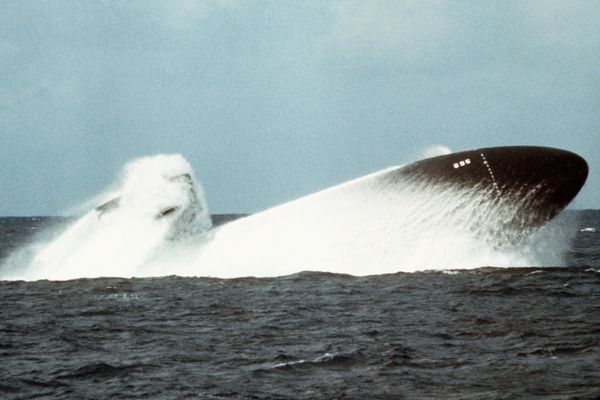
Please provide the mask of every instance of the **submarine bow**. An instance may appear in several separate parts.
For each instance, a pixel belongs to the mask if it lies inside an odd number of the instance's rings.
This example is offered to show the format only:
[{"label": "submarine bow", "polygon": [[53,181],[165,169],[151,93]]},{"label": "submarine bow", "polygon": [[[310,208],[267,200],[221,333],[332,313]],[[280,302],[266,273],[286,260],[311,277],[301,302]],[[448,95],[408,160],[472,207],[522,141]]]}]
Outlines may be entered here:
[{"label": "submarine bow", "polygon": [[515,238],[525,236],[552,219],[572,201],[583,186],[588,176],[588,165],[582,157],[569,151],[553,148],[529,146],[512,146],[475,149],[418,161],[399,170],[396,174],[383,178],[395,180],[408,178],[426,184],[462,190],[470,190],[485,194],[487,206],[497,209],[501,208],[505,211],[501,214],[503,221],[496,225],[512,232]]}]

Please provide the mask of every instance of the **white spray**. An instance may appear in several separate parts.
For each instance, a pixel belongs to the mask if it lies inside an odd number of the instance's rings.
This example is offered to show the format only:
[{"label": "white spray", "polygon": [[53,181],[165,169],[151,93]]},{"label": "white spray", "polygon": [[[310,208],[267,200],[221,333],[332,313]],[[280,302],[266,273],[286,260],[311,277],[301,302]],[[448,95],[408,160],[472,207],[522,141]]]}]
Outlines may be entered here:
[{"label": "white spray", "polygon": [[[3,269],[10,271],[13,279],[69,279],[82,277],[121,276],[129,277],[143,275],[144,266],[161,256],[177,244],[196,240],[211,227],[210,217],[201,188],[195,183],[192,170],[188,163],[180,155],[159,155],[135,160],[124,167],[120,180],[119,189],[101,195],[103,205],[87,213],[48,243],[35,243],[27,249],[8,258],[9,263],[28,261],[28,267],[18,269],[13,265]],[[26,260],[26,254],[30,254],[30,260]]]}]

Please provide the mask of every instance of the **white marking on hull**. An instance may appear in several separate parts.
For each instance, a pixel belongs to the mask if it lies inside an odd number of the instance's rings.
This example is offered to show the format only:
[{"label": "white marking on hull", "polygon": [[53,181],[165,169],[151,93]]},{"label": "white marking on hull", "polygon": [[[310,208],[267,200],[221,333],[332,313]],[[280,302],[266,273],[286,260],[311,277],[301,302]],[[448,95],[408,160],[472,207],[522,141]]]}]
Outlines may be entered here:
[{"label": "white marking on hull", "polygon": [[486,167],[492,181],[492,184],[498,196],[501,196],[501,192],[497,183],[492,169],[484,154],[485,153],[480,153],[481,157],[482,157],[483,163]]}]

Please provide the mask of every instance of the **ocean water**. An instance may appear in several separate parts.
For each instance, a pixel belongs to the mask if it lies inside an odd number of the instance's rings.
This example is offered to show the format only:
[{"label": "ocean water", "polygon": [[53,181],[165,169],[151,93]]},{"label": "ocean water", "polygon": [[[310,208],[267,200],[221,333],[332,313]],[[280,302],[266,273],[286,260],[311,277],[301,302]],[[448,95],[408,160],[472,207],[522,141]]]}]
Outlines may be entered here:
[{"label": "ocean water", "polygon": [[[46,398],[51,399],[390,399],[438,398],[477,399],[499,398],[590,399],[600,398],[600,210],[566,212],[578,221],[572,242],[567,243],[563,266],[535,266],[520,268],[486,268],[389,274],[360,277],[320,272],[303,272],[282,277],[222,279],[172,276],[145,278],[85,278],[62,281],[0,281],[0,399]],[[5,257],[45,227],[66,222],[60,219],[36,218],[0,218],[0,257]]]}]

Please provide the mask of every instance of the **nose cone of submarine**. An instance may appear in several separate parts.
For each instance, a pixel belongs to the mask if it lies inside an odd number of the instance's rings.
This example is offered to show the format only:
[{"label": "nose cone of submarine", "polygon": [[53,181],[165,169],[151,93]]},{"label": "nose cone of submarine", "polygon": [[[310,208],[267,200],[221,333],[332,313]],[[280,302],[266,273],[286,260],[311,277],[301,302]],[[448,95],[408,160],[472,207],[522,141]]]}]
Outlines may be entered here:
[{"label": "nose cone of submarine", "polygon": [[518,211],[520,217],[524,218],[523,225],[539,226],[553,217],[571,202],[585,183],[588,173],[587,162],[577,154],[564,150],[545,147],[523,146],[484,148],[464,151],[418,161],[399,170],[397,175],[385,179],[411,178],[415,182],[431,183],[446,188],[460,188],[468,190],[479,190],[488,193],[502,203]]},{"label": "nose cone of submarine", "polygon": [[539,206],[546,206],[557,211],[563,208],[573,200],[584,184],[588,175],[588,166],[585,160],[577,154],[565,150],[542,147],[521,146],[517,147],[501,147],[475,150],[483,161],[490,176],[498,187],[502,195],[509,196],[533,190],[538,193]]}]

